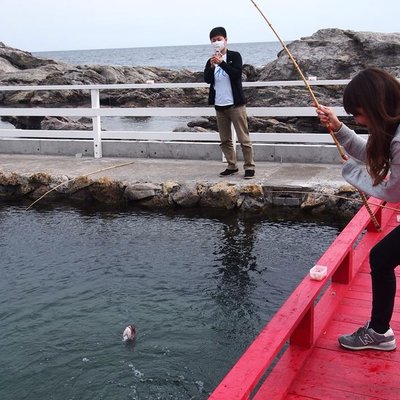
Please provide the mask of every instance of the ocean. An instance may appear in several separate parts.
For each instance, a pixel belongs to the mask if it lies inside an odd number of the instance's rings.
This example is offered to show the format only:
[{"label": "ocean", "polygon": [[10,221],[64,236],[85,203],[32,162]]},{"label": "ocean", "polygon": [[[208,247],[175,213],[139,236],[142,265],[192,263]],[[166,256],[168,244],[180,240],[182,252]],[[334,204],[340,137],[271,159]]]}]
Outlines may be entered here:
[{"label": "ocean", "polygon": [[[175,70],[187,69],[193,71],[203,71],[206,62],[212,52],[211,45],[177,46],[151,47],[104,49],[39,52],[32,53],[36,56],[48,58],[76,65],[90,65],[97,64],[101,65],[134,66],[132,67],[145,66],[160,67]],[[244,63],[259,67],[263,66],[276,58],[278,53],[281,49],[279,42],[256,42],[252,43],[236,43],[228,44],[228,48],[240,52]]]},{"label": "ocean", "polygon": [[[90,400],[95,399],[168,400],[205,400],[215,387],[341,230],[341,222],[273,211],[268,216],[240,218],[235,214],[191,212],[160,213],[129,209],[125,210],[97,209],[92,206],[80,209],[59,205],[39,205],[27,212],[22,204],[0,204],[0,248],[2,259],[0,266],[0,400]],[[135,324],[137,332],[136,342],[129,344],[122,342],[122,333],[127,324]]]}]

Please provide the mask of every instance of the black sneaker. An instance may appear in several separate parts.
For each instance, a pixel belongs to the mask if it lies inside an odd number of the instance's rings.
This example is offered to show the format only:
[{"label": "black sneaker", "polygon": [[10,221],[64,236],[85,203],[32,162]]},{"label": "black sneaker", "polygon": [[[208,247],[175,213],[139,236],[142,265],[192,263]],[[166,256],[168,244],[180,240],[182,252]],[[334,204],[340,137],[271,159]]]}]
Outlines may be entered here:
[{"label": "black sneaker", "polygon": [[238,171],[237,167],[236,169],[226,169],[219,174],[221,176],[228,176],[234,174],[236,174]]},{"label": "black sneaker", "polygon": [[250,179],[254,178],[255,174],[255,171],[253,170],[245,170],[244,179]]}]

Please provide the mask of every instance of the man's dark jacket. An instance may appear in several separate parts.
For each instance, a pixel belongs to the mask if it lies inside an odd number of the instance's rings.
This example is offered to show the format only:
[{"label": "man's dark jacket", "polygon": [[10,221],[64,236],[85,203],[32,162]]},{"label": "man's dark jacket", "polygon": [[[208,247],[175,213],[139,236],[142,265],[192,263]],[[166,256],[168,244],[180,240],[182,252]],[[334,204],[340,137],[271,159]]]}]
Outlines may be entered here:
[{"label": "man's dark jacket", "polygon": [[[224,61],[219,65],[228,75],[230,79],[234,101],[234,106],[239,106],[245,104],[246,100],[243,92],[242,81],[242,69],[243,67],[242,58],[239,52],[227,50],[227,55],[226,62]],[[209,59],[206,64],[204,71],[204,81],[210,84],[209,97],[209,105],[215,105],[214,72],[214,68],[211,67],[211,59]]]}]

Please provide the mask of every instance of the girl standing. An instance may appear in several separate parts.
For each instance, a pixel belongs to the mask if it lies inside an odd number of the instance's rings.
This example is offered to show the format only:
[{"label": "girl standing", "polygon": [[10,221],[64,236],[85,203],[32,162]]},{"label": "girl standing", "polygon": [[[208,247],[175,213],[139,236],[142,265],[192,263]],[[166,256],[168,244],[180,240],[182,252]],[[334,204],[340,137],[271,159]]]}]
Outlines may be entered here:
[{"label": "girl standing", "polygon": [[[398,80],[385,71],[375,68],[368,68],[356,75],[345,88],[343,99],[344,110],[355,117],[356,123],[367,126],[369,135],[366,141],[338,120],[334,112],[329,107],[319,106],[317,112],[321,122],[332,127],[338,140],[350,157],[343,165],[342,176],[351,184],[361,191],[371,196],[390,202],[400,202],[400,84]],[[372,308],[370,321],[353,333],[339,337],[339,342],[343,347],[354,350],[373,349],[390,351],[396,349],[396,343],[394,333],[390,326],[396,291],[395,267],[400,264],[400,227],[399,225],[370,250],[370,263],[372,283]]]}]

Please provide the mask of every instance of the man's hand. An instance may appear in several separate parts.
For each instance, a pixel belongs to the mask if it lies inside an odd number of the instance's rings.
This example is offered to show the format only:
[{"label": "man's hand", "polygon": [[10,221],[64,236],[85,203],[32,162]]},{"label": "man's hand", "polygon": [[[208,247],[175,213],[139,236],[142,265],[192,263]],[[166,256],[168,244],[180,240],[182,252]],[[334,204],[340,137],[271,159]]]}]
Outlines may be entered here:
[{"label": "man's hand", "polygon": [[211,58],[211,64],[216,65],[217,65],[221,64],[223,60],[222,55],[214,54]]}]

